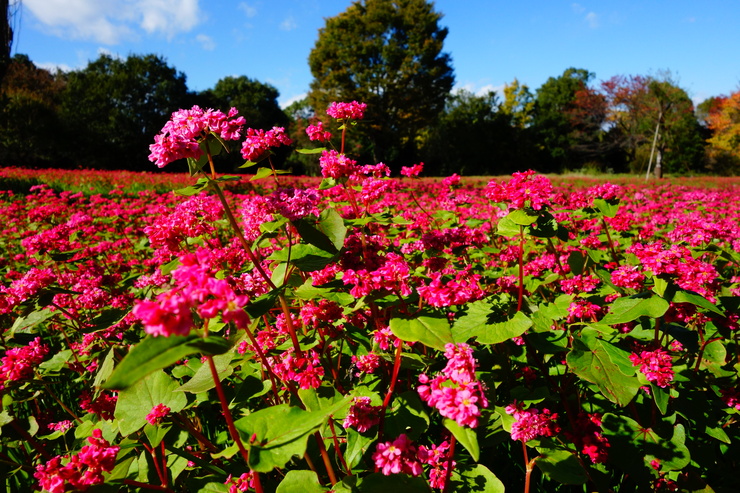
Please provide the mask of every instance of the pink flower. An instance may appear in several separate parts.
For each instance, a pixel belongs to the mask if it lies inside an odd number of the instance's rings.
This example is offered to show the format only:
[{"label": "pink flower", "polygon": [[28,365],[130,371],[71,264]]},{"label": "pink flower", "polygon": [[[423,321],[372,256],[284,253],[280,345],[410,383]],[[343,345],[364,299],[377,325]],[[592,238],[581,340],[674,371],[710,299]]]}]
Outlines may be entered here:
[{"label": "pink flower", "polygon": [[410,166],[412,167],[402,167],[400,172],[402,176],[410,177],[418,177],[422,171],[424,166],[423,162]]},{"label": "pink flower", "polygon": [[448,456],[449,444],[447,441],[443,441],[440,445],[433,445],[429,448],[422,445],[419,449],[418,455],[420,460],[430,466],[429,474],[431,487],[444,490],[448,467],[454,469],[456,465],[456,461],[450,461]]},{"label": "pink flower", "polygon": [[521,440],[525,442],[538,437],[549,437],[555,435],[561,430],[555,422],[558,416],[557,413],[552,413],[547,409],[540,410],[536,408],[522,409],[519,404],[515,403],[506,407],[506,413],[514,416],[515,420],[511,428],[511,438],[514,440]]},{"label": "pink flower", "polygon": [[311,141],[318,141],[325,142],[330,140],[332,135],[330,132],[325,130],[321,121],[317,121],[316,125],[309,125],[306,129],[306,133]]},{"label": "pink flower", "polygon": [[589,414],[582,412],[577,417],[572,432],[565,431],[565,435],[568,440],[574,443],[581,452],[589,457],[594,464],[607,462],[608,457],[608,449],[610,445],[607,439],[602,435],[601,420],[600,414]]},{"label": "pink flower", "polygon": [[674,376],[674,372],[672,369],[672,357],[664,350],[660,348],[653,351],[642,351],[639,356],[636,354],[631,354],[629,358],[634,366],[640,366],[640,370],[646,377],[648,381],[654,383],[658,386],[664,388],[669,386]]},{"label": "pink flower", "polygon": [[372,456],[376,466],[385,475],[404,473],[414,476],[419,476],[422,472],[422,466],[417,456],[417,449],[404,433],[402,434],[392,442],[379,443],[376,448],[376,452]]},{"label": "pink flower", "polygon": [[284,127],[274,127],[267,131],[251,128],[247,129],[247,136],[242,145],[241,153],[243,157],[249,161],[256,162],[266,157],[271,147],[278,147],[282,145],[290,145],[293,141],[286,135]]},{"label": "pink flower", "polygon": [[349,119],[358,120],[363,118],[367,105],[364,103],[360,103],[356,101],[349,102],[351,103],[339,102],[332,102],[326,110],[327,114],[332,117],[339,120]]},{"label": "pink flower", "polygon": [[380,412],[383,406],[372,406],[370,397],[355,397],[349,411],[342,424],[344,428],[354,427],[358,432],[362,433],[368,430],[373,426],[379,423],[380,419]]},{"label": "pink flower", "polygon": [[229,488],[229,493],[247,492],[250,488],[255,488],[256,484],[254,477],[254,473],[250,472],[241,474],[239,478],[235,478],[229,475],[225,483]]},{"label": "pink flower", "polygon": [[62,458],[58,456],[53,458],[45,464],[38,465],[34,476],[39,482],[41,488],[50,493],[62,493],[67,490],[68,485],[72,491],[85,491],[90,486],[104,483],[103,472],[111,472],[115,465],[115,460],[120,447],[116,446],[111,446],[109,442],[102,438],[102,430],[94,429],[91,437],[87,438],[89,445],[84,446],[78,454],[72,456],[66,465],[62,465]]},{"label": "pink flower", "polygon": [[319,160],[322,176],[326,178],[332,177],[336,179],[345,177],[349,177],[357,173],[361,169],[357,165],[355,161],[349,158],[344,154],[341,154],[334,150],[324,150]]},{"label": "pink flower", "polygon": [[374,373],[376,369],[380,366],[380,359],[378,355],[372,352],[365,355],[357,356],[352,356],[352,361],[355,365],[359,371],[355,376],[359,376],[363,373],[370,374]]},{"label": "pink flower", "polygon": [[521,209],[527,207],[537,210],[543,209],[542,207],[550,204],[553,189],[552,184],[549,179],[542,175],[538,175],[535,171],[530,170],[522,173],[518,172],[513,174],[511,180],[507,182],[499,183],[493,180],[488,184],[485,190],[485,194],[488,199],[494,202],[508,203],[510,209]]},{"label": "pink flower", "polygon": [[167,406],[161,403],[154,406],[151,411],[146,417],[147,422],[154,426],[161,424],[162,420],[170,413],[171,409]]},{"label": "pink flower", "polygon": [[26,346],[8,349],[0,361],[0,390],[4,389],[8,382],[21,380],[33,377],[34,373],[34,368],[38,366],[49,351],[49,347],[45,344],[41,344],[41,340],[38,336]]}]

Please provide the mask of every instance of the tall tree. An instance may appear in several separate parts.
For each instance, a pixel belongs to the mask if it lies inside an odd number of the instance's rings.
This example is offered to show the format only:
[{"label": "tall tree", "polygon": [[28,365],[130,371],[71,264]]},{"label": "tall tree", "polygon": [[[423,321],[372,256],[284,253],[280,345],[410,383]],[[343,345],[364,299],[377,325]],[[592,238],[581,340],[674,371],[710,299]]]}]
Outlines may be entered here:
[{"label": "tall tree", "polygon": [[188,93],[185,75],[168,66],[165,60],[155,55],[131,55],[124,60],[102,54],[97,60],[90,62],[86,68],[68,73],[66,87],[63,95],[62,112],[68,134],[67,138],[71,145],[71,159],[90,167],[121,169],[147,169],[152,165],[148,161],[148,147],[173,111],[185,106],[192,101],[192,94]]},{"label": "tall tree", "polygon": [[[579,168],[583,163],[583,157],[579,155],[576,149],[577,138],[583,138],[587,136],[573,134],[573,122],[572,118],[578,94],[586,90],[593,74],[583,69],[568,68],[562,75],[556,78],[551,76],[536,92],[536,102],[534,114],[533,125],[535,132],[544,152],[543,159],[545,166],[544,171],[558,172],[568,169]],[[591,140],[591,135],[586,137]]]},{"label": "tall tree", "polygon": [[708,126],[712,133],[712,137],[707,140],[710,145],[709,153],[711,170],[722,174],[736,174],[740,169],[740,90],[727,97],[717,98],[716,104],[708,113],[707,120]]},{"label": "tall tree", "polygon": [[695,116],[693,104],[687,93],[672,80],[669,73],[659,78],[638,76],[628,77],[618,76],[602,83],[602,90],[609,102],[610,112],[609,118],[616,126],[621,134],[623,148],[628,154],[633,172],[641,172],[652,166],[657,177],[664,172],[677,173],[697,172],[702,169],[704,150],[700,126]]},{"label": "tall tree", "polygon": [[369,144],[373,159],[397,167],[415,159],[415,140],[421,130],[441,112],[454,82],[454,76],[449,55],[442,51],[448,30],[439,26],[441,14],[435,11],[432,3],[425,0],[360,0],[354,2],[346,11],[333,18],[328,18],[309,57],[309,65],[314,78],[309,97],[312,106],[320,115],[331,101],[362,101],[368,105],[364,121],[357,127]]},{"label": "tall tree", "polygon": [[513,82],[505,85],[503,90],[504,98],[500,108],[501,112],[510,116],[512,125],[518,128],[527,128],[532,124],[535,105],[534,97],[526,84],[522,84],[515,78]]},{"label": "tall tree", "polygon": [[2,15],[0,19],[0,82],[2,81],[10,63],[10,56],[13,38],[13,31],[11,25],[11,20],[13,12],[10,0],[0,0],[0,10],[2,11]]},{"label": "tall tree", "polygon": [[6,165],[25,166],[40,166],[61,165],[59,149],[65,144],[60,137],[59,104],[64,85],[63,76],[35,66],[26,55],[16,54],[10,61],[5,76],[0,84],[0,162]]}]

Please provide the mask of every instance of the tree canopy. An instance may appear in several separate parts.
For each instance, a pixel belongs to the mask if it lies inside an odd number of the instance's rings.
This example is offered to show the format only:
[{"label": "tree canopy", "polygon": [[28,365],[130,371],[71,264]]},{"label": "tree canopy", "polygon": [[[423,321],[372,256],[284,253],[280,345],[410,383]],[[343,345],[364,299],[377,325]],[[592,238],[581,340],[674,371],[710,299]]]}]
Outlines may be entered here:
[{"label": "tree canopy", "polygon": [[361,101],[369,105],[364,120],[359,130],[368,141],[375,161],[383,161],[390,165],[406,164],[415,157],[415,139],[421,130],[440,114],[454,82],[454,76],[450,56],[442,51],[448,31],[439,25],[441,14],[435,11],[432,3],[425,0],[363,0],[354,2],[345,12],[327,20],[309,57],[309,65],[314,78],[309,95],[310,102],[319,115],[333,101]]}]

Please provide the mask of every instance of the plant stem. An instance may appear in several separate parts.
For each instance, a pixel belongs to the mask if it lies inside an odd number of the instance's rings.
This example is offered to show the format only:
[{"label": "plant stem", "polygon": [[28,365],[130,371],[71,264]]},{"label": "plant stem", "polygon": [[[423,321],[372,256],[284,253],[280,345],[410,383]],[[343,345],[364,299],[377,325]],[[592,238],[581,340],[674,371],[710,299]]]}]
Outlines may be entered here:
[{"label": "plant stem", "polygon": [[518,259],[519,267],[519,271],[518,275],[519,279],[518,299],[517,312],[521,311],[522,306],[523,302],[524,280],[523,255],[524,241],[525,243],[524,235],[524,231],[523,226],[520,226],[520,231],[519,254]]},{"label": "plant stem", "polygon": [[245,448],[235,427],[233,419],[229,409],[220,379],[212,356],[208,355],[206,357],[215,385],[218,397],[221,404],[223,415],[226,420],[228,429],[231,436],[235,442],[247,466],[249,465],[248,458],[249,460],[248,452]]},{"label": "plant stem", "polygon": [[525,464],[526,468],[525,479],[524,493],[529,493],[530,488],[531,476],[534,464],[534,459],[531,461],[529,461],[526,443],[524,440],[521,440],[522,445]]},{"label": "plant stem", "polygon": [[328,474],[331,485],[334,486],[337,482],[337,480],[335,472],[325,446],[323,442],[323,439],[319,431],[314,433],[314,435],[318,448]]},{"label": "plant stem", "polygon": [[448,493],[450,487],[450,479],[453,467],[452,464],[454,456],[455,449],[456,443],[456,439],[453,434],[450,439],[450,445],[448,453],[444,484],[443,493]]}]

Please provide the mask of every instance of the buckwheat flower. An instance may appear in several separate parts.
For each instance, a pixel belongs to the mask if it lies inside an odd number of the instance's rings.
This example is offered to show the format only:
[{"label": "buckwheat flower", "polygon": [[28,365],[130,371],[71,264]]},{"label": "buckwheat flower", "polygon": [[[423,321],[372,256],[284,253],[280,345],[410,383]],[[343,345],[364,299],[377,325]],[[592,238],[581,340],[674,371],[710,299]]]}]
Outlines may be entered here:
[{"label": "buckwheat flower", "polygon": [[664,350],[660,348],[653,351],[641,351],[639,355],[633,354],[629,355],[630,360],[634,366],[640,366],[639,370],[645,375],[648,381],[654,383],[658,386],[664,388],[669,386],[674,377],[674,372],[672,369],[672,357]]},{"label": "buckwheat flower", "polygon": [[275,127],[267,131],[259,129],[248,128],[246,138],[242,145],[241,153],[243,157],[249,161],[256,162],[267,156],[270,148],[277,147],[284,145],[290,145],[293,141],[286,135],[284,127]]},{"label": "buckwheat flower", "polygon": [[724,403],[729,407],[733,408],[740,411],[740,391],[736,388],[729,388],[727,389],[721,389],[721,398]]},{"label": "buckwheat flower", "polygon": [[452,175],[444,178],[443,177],[442,184],[443,186],[448,188],[453,187],[455,187],[459,185],[461,181],[461,177],[457,174],[456,173]]},{"label": "buckwheat flower", "polygon": [[513,415],[515,420],[511,428],[511,439],[516,440],[529,441],[538,437],[550,437],[556,435],[560,430],[556,422],[558,416],[557,413],[552,413],[547,409],[540,410],[536,408],[522,409],[521,405],[516,403],[505,407],[507,414]]},{"label": "buckwheat flower", "polygon": [[229,493],[233,493],[246,492],[251,488],[255,488],[256,484],[253,472],[250,472],[241,474],[237,479],[231,476],[233,475],[229,475],[225,483],[229,488]]},{"label": "buckwheat flower", "polygon": [[643,285],[645,277],[639,270],[638,266],[624,265],[611,272],[611,280],[614,285],[621,287],[633,289],[640,289]]},{"label": "buckwheat flower", "polygon": [[328,115],[338,120],[343,120],[347,119],[358,120],[363,118],[363,117],[368,104],[360,103],[356,101],[349,102],[351,103],[339,102],[332,102],[329,106],[326,111]]},{"label": "buckwheat flower", "polygon": [[291,381],[297,383],[300,389],[318,388],[321,384],[322,379],[324,375],[324,369],[320,361],[317,353],[313,350],[307,351],[302,357],[296,357],[293,353],[293,349],[291,348],[284,352],[280,358],[273,358],[272,368],[276,376],[284,381]]},{"label": "buckwheat flower", "polygon": [[419,476],[422,472],[422,466],[417,456],[417,449],[404,433],[402,434],[392,442],[379,443],[372,457],[377,468],[385,475],[404,473],[414,476]]},{"label": "buckwheat flower", "polygon": [[266,204],[276,212],[292,221],[311,215],[319,216],[320,212],[318,207],[321,197],[316,189],[291,189],[283,188],[274,191],[272,194],[266,197]]},{"label": "buckwheat flower", "polygon": [[147,422],[154,426],[161,424],[162,420],[170,413],[171,409],[167,406],[161,403],[154,406],[150,412],[146,417]]},{"label": "buckwheat flower", "polygon": [[30,378],[34,375],[34,369],[38,366],[49,351],[49,347],[41,343],[41,339],[37,337],[26,346],[8,349],[0,361],[0,390],[4,389],[9,382]]},{"label": "buckwheat flower", "polygon": [[424,163],[423,162],[416,164],[409,167],[402,167],[400,172],[402,176],[409,177],[409,178],[414,177],[418,177],[421,172],[423,171]]},{"label": "buckwheat flower", "polygon": [[144,300],[137,302],[133,310],[134,315],[142,321],[146,333],[155,336],[188,335],[195,324],[191,309],[193,305],[192,301],[178,291],[168,291],[158,295],[156,301]]},{"label": "buckwheat flower", "polygon": [[325,130],[321,121],[317,121],[316,125],[309,125],[306,129],[306,133],[311,141],[318,141],[325,142],[330,140],[332,136],[330,132]]},{"label": "buckwheat flower", "polygon": [[419,447],[418,456],[422,462],[430,466],[429,473],[430,487],[444,490],[448,467],[454,469],[456,466],[456,461],[450,461],[448,456],[449,446],[448,441],[444,441],[438,445],[433,444],[430,448],[423,445]]},{"label": "buckwheat flower", "polygon": [[553,189],[552,184],[548,178],[542,175],[538,175],[535,171],[530,170],[525,172],[519,172],[513,173],[511,180],[502,183],[492,180],[486,187],[484,192],[486,197],[493,202],[499,202],[508,204],[509,209],[521,209],[525,207],[531,207],[532,209],[539,210],[550,204]]},{"label": "buckwheat flower", "polygon": [[49,430],[56,431],[65,432],[74,426],[74,423],[70,420],[65,420],[55,423],[49,423],[48,426]]},{"label": "buckwheat flower", "polygon": [[380,364],[380,359],[378,355],[372,352],[367,354],[358,356],[352,356],[352,363],[356,366],[359,371],[354,375],[358,377],[363,373],[367,374],[371,374],[375,372]]},{"label": "buckwheat flower", "polygon": [[383,406],[372,406],[370,397],[355,397],[349,411],[342,424],[343,428],[353,428],[362,433],[368,430],[373,426],[379,423],[380,419],[380,412]]},{"label": "buckwheat flower", "polygon": [[608,450],[610,445],[606,437],[602,434],[601,421],[601,415],[582,412],[578,414],[573,427],[573,431],[566,431],[565,436],[571,442],[584,454],[588,456],[594,464],[603,463],[608,459]]},{"label": "buckwheat flower", "polygon": [[327,178],[331,177],[337,179],[352,176],[358,172],[359,168],[354,160],[351,159],[344,154],[341,154],[334,150],[325,150],[319,159],[319,163],[321,168],[321,172],[323,177]]}]

